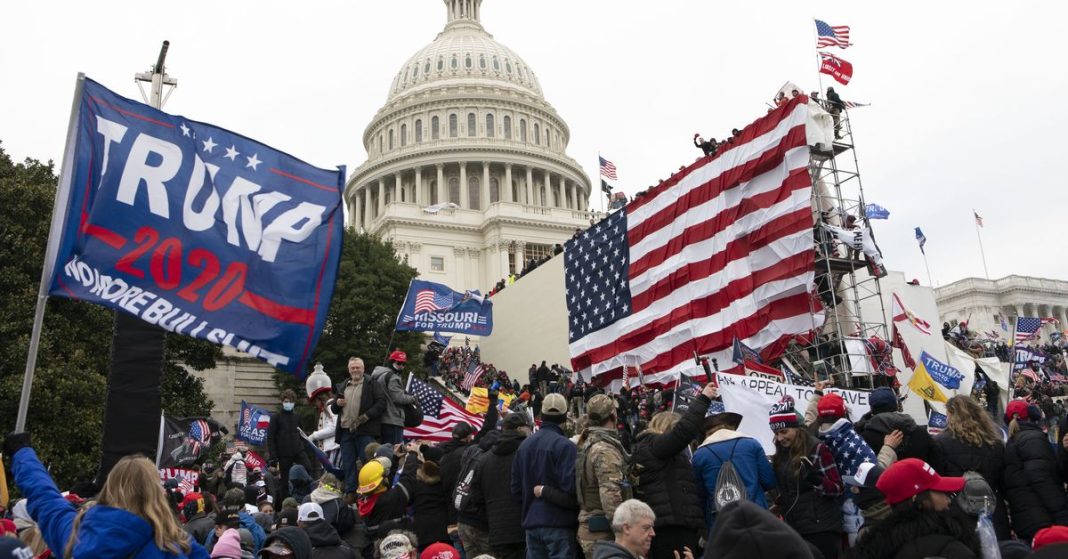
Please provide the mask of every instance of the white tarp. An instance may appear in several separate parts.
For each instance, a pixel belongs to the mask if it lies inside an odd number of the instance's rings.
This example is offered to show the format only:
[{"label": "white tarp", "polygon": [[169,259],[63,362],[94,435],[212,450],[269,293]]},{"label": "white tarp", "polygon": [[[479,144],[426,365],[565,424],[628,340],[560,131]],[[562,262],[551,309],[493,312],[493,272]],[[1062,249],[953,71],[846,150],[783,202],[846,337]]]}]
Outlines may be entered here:
[{"label": "white tarp", "polygon": [[822,143],[822,149],[829,149],[835,139],[834,132],[834,124],[833,117],[817,103],[810,100],[807,106],[809,110],[806,122],[806,130],[807,144],[810,146],[816,146]]},{"label": "white tarp", "polygon": [[[765,379],[731,374],[716,373],[721,398],[727,411],[737,413],[744,417],[738,431],[759,441],[768,455],[775,453],[774,438],[769,425],[769,409],[786,394],[794,398],[797,412],[803,414],[814,393],[814,387],[786,384]],[[850,418],[854,422],[870,410],[867,391],[832,389],[828,391],[840,394],[846,403]]]}]

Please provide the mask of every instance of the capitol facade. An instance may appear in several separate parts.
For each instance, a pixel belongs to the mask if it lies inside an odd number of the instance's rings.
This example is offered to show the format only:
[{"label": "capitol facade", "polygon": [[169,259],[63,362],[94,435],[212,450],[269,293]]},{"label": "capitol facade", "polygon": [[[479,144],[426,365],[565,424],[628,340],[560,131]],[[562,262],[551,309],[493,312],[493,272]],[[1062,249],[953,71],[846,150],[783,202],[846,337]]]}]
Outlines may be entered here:
[{"label": "capitol facade", "polygon": [[521,270],[525,261],[550,255],[555,243],[562,243],[594,218],[588,207],[592,183],[579,164],[565,153],[571,135],[567,124],[546,100],[533,70],[515,53],[497,41],[480,25],[481,0],[445,0],[448,18],[443,31],[403,65],[391,85],[387,101],[367,127],[362,138],[369,159],[355,170],[344,191],[351,227],[379,236],[393,244],[399,256],[419,271],[421,278],[445,284],[457,290],[478,289],[486,292],[500,279]]}]

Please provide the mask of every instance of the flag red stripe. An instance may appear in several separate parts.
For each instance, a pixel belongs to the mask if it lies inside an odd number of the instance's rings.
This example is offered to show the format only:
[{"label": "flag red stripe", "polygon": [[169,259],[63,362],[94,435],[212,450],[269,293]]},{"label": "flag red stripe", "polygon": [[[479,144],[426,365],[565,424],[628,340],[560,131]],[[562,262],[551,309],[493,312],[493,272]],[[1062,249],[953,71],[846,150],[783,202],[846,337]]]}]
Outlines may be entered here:
[{"label": "flag red stripe", "polygon": [[[788,199],[795,190],[809,189],[807,171],[803,169],[800,175],[795,175],[780,188],[743,201],[739,205],[726,210],[708,220],[690,227],[664,245],[645,254],[629,264],[629,276],[634,279],[652,268],[661,264],[667,259],[678,254],[689,245],[709,239],[718,233],[723,232],[732,224],[757,211],[765,210]],[[764,236],[755,234],[761,232],[770,232],[781,233],[769,225],[783,222],[792,231],[791,214],[786,214],[746,235],[752,241]],[[737,246],[740,239],[730,242],[728,247]],[[812,227],[811,211],[809,210],[808,227]]]},{"label": "flag red stripe", "polygon": [[[758,158],[747,161],[736,167],[726,170],[706,183],[680,196],[676,202],[639,223],[628,225],[628,240],[632,247],[647,236],[669,225],[690,208],[713,199],[738,186],[774,169],[782,164],[789,150],[796,147],[799,140],[803,145],[805,137],[805,129],[803,125],[792,128],[776,146],[764,152]],[[803,171],[802,184],[809,181],[806,168],[791,170],[787,182],[794,184],[799,182],[795,178],[799,171]],[[774,191],[762,194],[773,194]]]}]

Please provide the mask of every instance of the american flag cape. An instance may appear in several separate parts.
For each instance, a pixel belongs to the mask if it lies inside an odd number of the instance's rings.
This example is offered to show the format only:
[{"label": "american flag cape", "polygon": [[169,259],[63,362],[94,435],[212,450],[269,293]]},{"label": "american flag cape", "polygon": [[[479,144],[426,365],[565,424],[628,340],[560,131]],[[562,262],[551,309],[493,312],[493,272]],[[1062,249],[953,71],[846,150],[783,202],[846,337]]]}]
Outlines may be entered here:
[{"label": "american flag cape", "polygon": [[876,463],[877,459],[876,454],[870,446],[856,431],[852,423],[845,419],[837,421],[829,431],[819,434],[819,438],[830,449],[839,472],[843,476],[854,476],[862,463]]},{"label": "american flag cape", "polygon": [[673,381],[678,373],[694,368],[694,353],[730,364],[735,337],[770,359],[778,355],[793,336],[821,326],[812,313],[810,296],[814,275],[809,149],[806,142],[807,96],[794,98],[745,128],[733,146],[713,158],[699,160],[568,242],[565,248],[565,283],[569,322],[569,347],[573,370],[601,384],[622,378],[623,364],[638,364],[648,383],[663,384]]},{"label": "american flag cape", "polygon": [[434,441],[438,442],[450,440],[452,429],[457,422],[466,421],[477,430],[483,426],[483,417],[469,412],[461,406],[455,403],[429,384],[413,376],[410,377],[407,391],[417,397],[424,414],[423,423],[417,427],[405,429],[403,435],[405,439]]}]

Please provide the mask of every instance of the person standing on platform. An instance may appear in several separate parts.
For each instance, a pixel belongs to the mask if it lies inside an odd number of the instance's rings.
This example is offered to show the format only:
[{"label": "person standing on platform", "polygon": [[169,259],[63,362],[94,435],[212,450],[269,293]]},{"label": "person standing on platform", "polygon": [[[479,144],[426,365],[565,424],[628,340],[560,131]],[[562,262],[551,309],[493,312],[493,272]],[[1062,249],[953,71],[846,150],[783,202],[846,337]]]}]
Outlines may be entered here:
[{"label": "person standing on platform", "polygon": [[350,357],[348,364],[349,378],[343,381],[334,388],[336,396],[330,403],[330,407],[337,415],[338,423],[336,431],[338,440],[341,446],[342,464],[344,472],[344,489],[347,494],[355,494],[357,487],[357,476],[359,468],[368,460],[364,453],[367,445],[381,438],[381,420],[387,406],[385,392],[378,383],[365,382],[365,369],[363,360],[358,357]]},{"label": "person standing on platform", "polygon": [[278,501],[284,500],[289,494],[289,481],[290,469],[295,463],[303,466],[305,470],[311,471],[311,465],[304,448],[304,443],[299,434],[299,419],[294,412],[297,398],[295,392],[289,388],[282,392],[282,409],[280,413],[275,413],[271,418],[266,441],[267,447],[268,461],[277,461],[279,465],[281,481],[278,491]]},{"label": "person standing on platform", "polygon": [[377,366],[372,374],[372,381],[382,387],[386,401],[386,408],[381,421],[381,443],[388,445],[395,445],[403,442],[404,419],[404,406],[416,402],[416,397],[405,392],[402,378],[407,360],[405,352],[396,349],[390,354],[387,366]]}]

